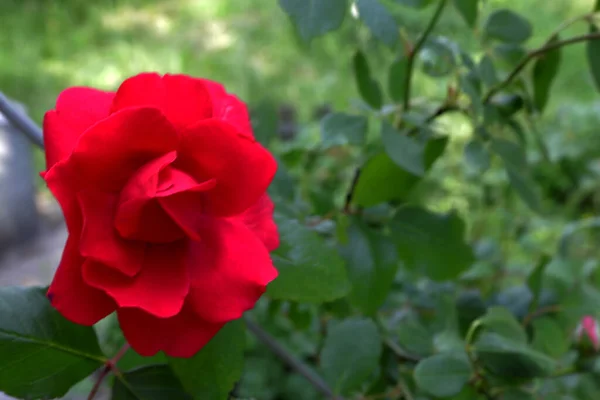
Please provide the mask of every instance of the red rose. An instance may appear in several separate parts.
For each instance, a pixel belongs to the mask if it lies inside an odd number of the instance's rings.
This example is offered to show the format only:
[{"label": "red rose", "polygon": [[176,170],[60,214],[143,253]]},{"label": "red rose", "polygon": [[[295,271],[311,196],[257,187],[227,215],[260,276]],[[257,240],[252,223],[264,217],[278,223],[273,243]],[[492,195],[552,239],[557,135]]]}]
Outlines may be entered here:
[{"label": "red rose", "polygon": [[61,262],[48,292],[52,305],[69,320],[84,325],[92,325],[116,310],[125,337],[138,353],[149,356],[161,350],[171,356],[188,357],[196,353],[229,321],[236,319],[253,306],[277,274],[268,253],[279,245],[277,229],[272,218],[273,204],[265,193],[276,172],[276,163],[271,155],[254,139],[246,106],[217,83],[185,76],[144,73],[126,80],[115,93],[80,87],[67,89],[59,95],[55,109],[45,114],[44,129],[47,169],[42,175],[62,207],[69,233]]}]

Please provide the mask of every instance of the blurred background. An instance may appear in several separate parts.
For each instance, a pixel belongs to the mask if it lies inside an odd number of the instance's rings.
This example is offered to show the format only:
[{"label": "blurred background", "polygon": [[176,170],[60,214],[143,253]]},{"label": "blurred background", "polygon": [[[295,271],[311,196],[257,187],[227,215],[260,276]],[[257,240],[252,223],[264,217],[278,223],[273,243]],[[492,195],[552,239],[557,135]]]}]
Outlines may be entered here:
[{"label": "blurred background", "polygon": [[[374,75],[385,81],[387,68],[395,55],[384,47],[366,39],[368,32],[348,15],[341,30],[305,45],[275,0],[0,0],[0,91],[23,106],[40,125],[45,111],[53,107],[58,93],[69,86],[82,85],[114,90],[124,78],[145,71],[183,73],[219,81],[249,104],[259,139],[271,147],[303,185],[313,181],[318,185],[330,179],[343,181],[332,189],[337,203],[346,189],[354,165],[347,161],[347,168],[339,168],[346,156],[332,151],[315,161],[298,161],[298,154],[320,146],[319,119],[329,111],[353,108],[358,95],[354,85],[350,61],[358,43],[367,48]],[[479,253],[502,258],[517,270],[529,252],[553,245],[571,219],[596,215],[599,206],[600,158],[600,98],[586,69],[584,46],[567,46],[547,112],[528,129],[536,131],[553,165],[561,165],[560,172],[546,167],[539,150],[530,154],[536,178],[557,212],[541,217],[524,210],[525,206],[505,195],[506,184],[503,170],[494,164],[483,180],[488,192],[470,184],[474,174],[463,166],[463,148],[471,133],[459,116],[443,120],[451,137],[451,153],[436,166],[426,187],[430,207],[443,211],[455,209],[466,219],[471,240],[478,243]],[[8,138],[9,126],[0,118],[0,130],[5,132],[0,148],[0,227],[21,210],[30,229],[21,236],[30,240],[0,243],[0,285],[47,284],[58,262],[66,235],[60,212],[37,174],[45,168],[42,151]],[[528,17],[535,29],[528,46],[539,46],[561,22],[591,10],[593,0],[488,0],[489,8],[508,7]],[[453,9],[445,14],[435,31],[475,51],[476,38]],[[446,83],[417,71],[414,92],[426,99],[444,99]],[[396,16],[409,31],[419,32],[432,11],[401,8]],[[33,203],[10,203],[10,196],[23,181],[32,185],[18,190],[35,192]],[[568,34],[585,33],[585,25],[569,28]],[[316,214],[323,214],[317,196],[312,207]],[[340,172],[330,174],[332,160]],[[594,249],[592,244],[580,251],[587,254]],[[569,182],[569,176],[576,176],[579,182]],[[31,222],[32,212],[41,217]]]}]

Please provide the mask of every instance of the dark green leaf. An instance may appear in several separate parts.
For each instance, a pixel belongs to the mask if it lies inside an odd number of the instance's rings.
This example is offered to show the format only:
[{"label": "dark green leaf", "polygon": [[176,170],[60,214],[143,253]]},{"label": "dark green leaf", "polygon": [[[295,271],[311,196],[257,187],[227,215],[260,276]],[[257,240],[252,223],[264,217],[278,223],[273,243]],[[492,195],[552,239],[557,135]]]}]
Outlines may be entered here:
[{"label": "dark green leaf", "polygon": [[395,129],[389,124],[383,121],[381,131],[383,143],[386,152],[393,161],[398,165],[414,175],[421,176],[425,173],[424,156],[424,146],[414,139],[408,136],[404,133]]},{"label": "dark green leaf", "polygon": [[273,298],[277,299],[313,303],[317,303],[335,300],[348,294],[350,287],[343,262],[336,250],[328,246],[318,234],[309,230],[296,220],[278,218],[277,223],[282,244],[281,249],[284,254],[273,256],[273,260],[279,272],[279,276],[274,281],[268,285],[267,293]]},{"label": "dark green leaf", "polygon": [[471,102],[471,107],[475,115],[480,115],[483,108],[483,104],[481,96],[481,83],[475,73],[471,72],[471,73],[461,75],[459,82],[460,88],[469,98]]},{"label": "dark green leaf", "polygon": [[330,384],[335,393],[345,395],[361,386],[364,381],[369,377],[377,366],[382,352],[382,342],[376,326],[371,320],[354,318],[334,324],[330,324],[321,355],[321,367],[325,378]]},{"label": "dark green leaf", "polygon": [[356,3],[360,19],[364,22],[376,38],[390,47],[395,47],[399,41],[399,28],[391,14],[388,11],[378,0],[357,0]]},{"label": "dark green leaf", "polygon": [[[590,70],[596,88],[600,91],[600,40],[589,40],[586,44],[586,52],[589,70]],[[591,25],[590,30],[591,33],[595,33],[599,32],[595,25]]]},{"label": "dark green leaf", "polygon": [[482,143],[481,141],[475,139],[472,140],[465,146],[464,153],[465,160],[468,166],[474,171],[478,173],[482,173],[489,169],[490,165],[490,156],[488,151]]},{"label": "dark green leaf", "polygon": [[511,340],[517,343],[525,344],[527,341],[527,335],[524,329],[514,316],[513,314],[503,307],[491,307],[487,312],[480,320],[481,324],[488,330]]},{"label": "dark green leaf", "polygon": [[279,0],[280,6],[290,17],[294,21],[301,36],[304,40],[309,41],[330,31],[335,30],[341,26],[348,9],[348,5],[347,0],[330,0],[326,1],[316,0]]},{"label": "dark green leaf", "polygon": [[237,320],[228,323],[195,355],[190,358],[169,358],[169,363],[175,374],[187,392],[193,395],[196,400],[227,400],[229,393],[242,375],[243,369],[245,342],[245,332],[242,320]]},{"label": "dark green leaf", "polygon": [[513,187],[524,201],[532,210],[537,211],[540,209],[540,203],[539,196],[536,190],[534,182],[530,175],[525,154],[520,146],[510,141],[503,139],[494,139],[491,146],[492,150],[501,157],[505,165],[510,182]]},{"label": "dark green leaf", "polygon": [[396,0],[397,3],[407,6],[415,8],[423,8],[428,6],[433,3],[433,0]]},{"label": "dark green leaf", "polygon": [[[544,110],[548,101],[552,84],[559,70],[561,59],[561,51],[560,48],[545,53],[538,58],[533,68],[533,98],[535,107],[540,111]],[[558,36],[554,36],[549,43],[552,43],[560,40]]]},{"label": "dark green leaf", "polygon": [[408,58],[404,56],[401,56],[393,62],[390,68],[388,80],[388,91],[391,97],[394,101],[399,102],[403,101],[406,85],[406,80],[408,69]]},{"label": "dark green leaf", "polygon": [[434,349],[433,344],[433,338],[431,334],[415,316],[407,316],[399,321],[395,332],[397,337],[397,341],[399,345],[410,353],[418,356],[425,357],[431,355]]},{"label": "dark green leaf", "polygon": [[536,400],[536,397],[532,394],[519,389],[514,388],[510,388],[500,394],[499,400]]},{"label": "dark green leaf", "polygon": [[323,147],[327,148],[337,146],[350,144],[355,145],[363,144],[366,136],[368,125],[368,121],[366,117],[362,116],[356,116],[340,113],[331,113],[324,117],[321,123],[321,131]]},{"label": "dark green leaf", "polygon": [[594,11],[600,11],[600,0],[596,0],[594,7]]},{"label": "dark green leaf", "polygon": [[499,80],[498,79],[496,70],[491,57],[486,54],[480,61],[478,67],[478,71],[481,78],[484,83],[489,87],[491,87],[497,84]]},{"label": "dark green leaf", "polygon": [[12,396],[29,399],[62,397],[74,385],[103,365],[105,359],[99,347],[94,329],[72,323],[61,316],[50,304],[42,288],[1,287],[0,292],[0,391]]},{"label": "dark green leaf", "polygon": [[374,109],[381,109],[383,102],[383,95],[379,83],[371,77],[370,70],[366,59],[363,53],[359,51],[355,55],[353,59],[354,72],[358,90],[364,101]]},{"label": "dark green leaf", "polygon": [[564,355],[568,350],[571,343],[569,338],[556,320],[546,317],[533,320],[532,324],[534,333],[532,347],[536,350],[544,353],[554,358],[558,358]]},{"label": "dark green leaf", "polygon": [[153,365],[151,366],[146,366],[124,373],[122,379],[115,379],[112,392],[112,400],[162,400],[166,399],[173,400],[191,400],[192,398],[184,390],[181,384],[167,365]]},{"label": "dark green leaf", "polygon": [[491,98],[490,105],[494,107],[498,113],[498,115],[505,118],[509,118],[523,108],[524,104],[523,98],[519,95],[515,94],[499,93]]},{"label": "dark green leaf", "polygon": [[[386,153],[378,153],[366,162],[362,169],[354,192],[353,203],[365,207],[373,206],[381,203],[395,200],[402,201],[406,199],[413,188],[421,179],[395,164]],[[424,157],[426,169],[429,169],[444,151],[448,141],[446,137],[432,139],[426,144]]]},{"label": "dark green leaf", "polygon": [[474,260],[472,249],[464,240],[465,232],[464,222],[455,213],[445,214],[434,214],[424,209],[410,206],[399,209],[390,226],[393,237],[397,244],[400,257],[406,267],[423,273],[430,278],[439,281],[453,279],[469,268]]},{"label": "dark green leaf", "polygon": [[533,31],[531,25],[528,20],[512,11],[507,9],[501,9],[493,12],[486,21],[484,26],[484,30],[487,36],[504,42],[515,43],[520,43],[524,42],[531,37]]},{"label": "dark green leaf", "polygon": [[454,4],[456,8],[468,25],[472,28],[475,26],[478,16],[479,0],[454,0]]},{"label": "dark green leaf", "polygon": [[551,260],[550,256],[544,255],[538,262],[536,266],[529,276],[527,280],[527,284],[533,296],[533,299],[530,306],[530,312],[534,311],[538,305],[542,290],[543,277],[547,267]]},{"label": "dark green leaf", "polygon": [[514,379],[529,379],[547,376],[555,369],[556,363],[550,358],[543,354],[531,349],[525,344],[513,341],[495,333],[484,333],[480,335],[475,344],[475,352],[481,364],[493,374],[499,377]]},{"label": "dark green leaf", "polygon": [[251,110],[252,125],[254,134],[258,141],[264,145],[268,145],[272,139],[276,136],[278,128],[278,114],[276,104],[269,102],[262,102]]},{"label": "dark green leaf", "polygon": [[398,266],[397,254],[394,244],[385,236],[362,223],[359,219],[355,218],[349,228],[348,235],[349,242],[344,248],[344,253],[346,257],[348,273],[352,288],[349,298],[350,303],[361,310],[365,315],[373,315],[385,300],[391,288]]},{"label": "dark green leaf", "polygon": [[444,37],[438,37],[436,38],[432,38],[427,41],[418,55],[418,57],[422,64],[422,70],[428,75],[435,78],[446,76],[454,71],[456,66],[456,61],[454,56],[453,43],[448,39]]},{"label": "dark green leaf", "polygon": [[414,372],[414,377],[417,384],[422,390],[436,397],[450,397],[459,394],[462,390],[464,385],[468,383],[472,372],[468,359],[462,354],[457,355],[455,354],[442,353],[427,358],[419,362]]}]

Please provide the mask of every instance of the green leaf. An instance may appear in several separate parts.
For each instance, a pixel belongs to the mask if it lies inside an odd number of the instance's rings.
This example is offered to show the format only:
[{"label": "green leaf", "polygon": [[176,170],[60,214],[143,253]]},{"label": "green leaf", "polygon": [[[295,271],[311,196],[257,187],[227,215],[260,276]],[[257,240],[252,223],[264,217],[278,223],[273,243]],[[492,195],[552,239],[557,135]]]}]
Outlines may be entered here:
[{"label": "green leaf", "polygon": [[503,139],[493,139],[491,145],[491,149],[502,158],[505,165],[508,176],[512,186],[517,192],[523,201],[534,211],[540,211],[540,202],[539,195],[536,189],[534,180],[531,178],[525,154],[520,146],[510,141]]},{"label": "green leaf", "polygon": [[278,255],[273,255],[273,260],[279,272],[279,276],[274,281],[268,285],[267,292],[272,298],[277,299],[311,303],[318,303],[331,301],[347,295],[350,290],[350,284],[347,278],[343,260],[338,254],[336,250],[327,245],[319,235],[303,226],[296,220],[277,218],[277,223],[282,244]]},{"label": "green leaf", "polygon": [[532,346],[535,350],[542,352],[554,358],[558,358],[564,355],[569,349],[570,343],[570,339],[558,323],[554,319],[546,317],[533,320],[532,324],[534,332]]},{"label": "green leaf", "polygon": [[384,235],[368,227],[357,218],[353,218],[348,231],[348,244],[344,248],[344,253],[347,263],[348,274],[352,287],[349,297],[350,303],[361,310],[365,315],[373,315],[385,300],[391,288],[398,266],[398,259],[394,244]]},{"label": "green leaf", "polygon": [[[586,52],[588,64],[588,67],[591,73],[596,88],[600,91],[600,40],[588,40],[586,43]],[[600,32],[593,23],[590,28],[590,33],[595,33]]]},{"label": "green leaf", "polygon": [[389,71],[388,84],[388,91],[391,97],[394,101],[399,102],[403,101],[406,85],[406,81],[408,70],[408,58],[404,56],[401,56],[393,62],[391,66]]},{"label": "green leaf", "polygon": [[482,173],[489,169],[490,165],[490,156],[488,151],[484,145],[478,140],[474,139],[469,142],[465,147],[464,152],[465,161],[470,168],[477,173]]},{"label": "green leaf", "polygon": [[422,64],[422,68],[423,72],[432,77],[437,78],[447,76],[455,70],[456,66],[456,61],[454,56],[453,43],[448,39],[444,37],[429,38],[417,56]]},{"label": "green leaf", "polygon": [[[393,201],[401,201],[406,200],[411,191],[421,179],[395,164],[388,155],[382,152],[375,155],[366,162],[362,169],[354,192],[353,203],[365,207],[370,207],[384,202]],[[440,137],[428,141],[425,150],[424,156],[426,169],[429,169],[444,151],[448,142],[447,137]]]},{"label": "green leaf", "polygon": [[348,8],[347,0],[330,0],[326,1],[316,0],[279,0],[280,6],[290,17],[294,22],[301,36],[304,40],[309,42],[314,38],[323,35],[328,32],[338,29],[341,25],[347,12]]},{"label": "green leaf", "polygon": [[491,38],[510,43],[520,43],[524,42],[530,38],[533,32],[530,22],[528,20],[512,11],[507,9],[499,9],[490,14],[484,25],[484,31],[487,36]]},{"label": "green leaf", "polygon": [[480,335],[474,346],[475,352],[481,364],[493,374],[499,377],[513,379],[524,379],[524,380],[547,376],[551,374],[556,366],[556,363],[550,358],[543,354],[531,349],[525,344],[513,341],[496,333],[486,333]]},{"label": "green leaf", "polygon": [[411,7],[414,8],[424,8],[428,6],[433,3],[433,0],[396,0],[396,2],[405,6]]},{"label": "green leaf", "polygon": [[335,393],[345,395],[360,387],[363,382],[368,378],[377,367],[382,351],[382,342],[376,326],[371,320],[365,319],[353,318],[329,325],[328,332],[321,355],[321,367],[325,378],[330,384]]},{"label": "green leaf", "polygon": [[412,354],[423,357],[431,355],[434,349],[433,344],[433,338],[431,334],[416,317],[410,315],[398,321],[398,325],[395,331],[397,338],[398,344],[407,351]]},{"label": "green leaf", "polygon": [[371,77],[369,66],[367,60],[362,52],[358,51],[354,56],[353,61],[354,72],[357,85],[360,94],[364,101],[373,108],[378,110],[383,106],[383,95],[379,83]]},{"label": "green leaf", "polygon": [[532,394],[524,391],[520,389],[513,388],[509,388],[500,395],[499,400],[536,400],[536,397]]},{"label": "green leaf", "polygon": [[535,311],[538,305],[542,290],[542,285],[545,271],[547,267],[551,260],[550,256],[545,255],[541,257],[534,269],[528,277],[527,281],[527,285],[533,295],[533,299],[530,306],[530,312]]},{"label": "green leaf", "polygon": [[0,391],[12,396],[22,398],[56,398],[64,396],[70,388],[103,365],[106,360],[100,349],[94,329],[72,323],[61,316],[50,304],[42,288],[1,287],[0,292]]},{"label": "green leaf", "polygon": [[472,249],[465,241],[465,224],[455,213],[445,214],[435,214],[424,209],[411,206],[399,208],[390,225],[392,236],[398,247],[399,254],[406,267],[423,273],[429,278],[439,281],[454,279],[470,267],[474,260]]},{"label": "green leaf", "polygon": [[487,312],[480,320],[481,324],[488,330],[504,337],[512,340],[517,343],[525,344],[527,341],[527,335],[524,329],[514,316],[514,315],[505,308],[501,307],[491,307]]},{"label": "green leaf", "polygon": [[593,11],[600,11],[600,0],[596,0]]},{"label": "green leaf", "polygon": [[424,146],[414,139],[406,135],[405,132],[398,131],[387,122],[383,122],[381,133],[384,147],[386,152],[393,161],[398,165],[414,175],[421,176],[425,174],[424,155]]},{"label": "green leaf", "polygon": [[360,145],[364,143],[368,127],[368,119],[363,116],[355,116],[342,113],[331,113],[324,117],[321,123],[321,131],[323,147],[326,148],[350,144],[355,145]]},{"label": "green leaf", "polygon": [[[535,107],[540,111],[544,110],[548,102],[551,86],[558,73],[561,61],[561,50],[559,48],[543,54],[539,57],[534,65],[532,78],[533,82],[533,98]],[[560,40],[559,35],[553,37],[549,43],[553,43]]]},{"label": "green leaf", "polygon": [[486,54],[480,61],[478,67],[478,71],[481,78],[484,83],[489,87],[496,85],[499,81],[498,79],[496,70],[491,57]]},{"label": "green leaf", "polygon": [[391,48],[395,47],[399,41],[399,28],[395,20],[385,7],[377,0],[357,0],[356,3],[360,19],[364,22],[376,38]]},{"label": "green leaf", "polygon": [[245,332],[244,325],[241,319],[227,323],[196,355],[190,358],[169,358],[169,363],[173,371],[187,392],[193,395],[194,399],[205,400],[227,400],[229,393],[242,375],[244,358],[245,342]]},{"label": "green leaf", "polygon": [[443,398],[455,396],[460,393],[469,380],[472,372],[470,364],[464,355],[460,355],[448,353],[442,353],[427,358],[419,362],[414,372],[414,377],[417,384],[422,390],[434,396]]},{"label": "green leaf", "polygon": [[161,364],[141,367],[124,373],[122,378],[115,379],[112,392],[112,400],[162,400],[166,399],[173,400],[191,400],[192,398],[184,390],[181,384],[168,366]]},{"label": "green leaf", "polygon": [[472,28],[474,28],[477,20],[479,8],[479,0],[454,0],[454,5],[459,13],[468,25]]}]

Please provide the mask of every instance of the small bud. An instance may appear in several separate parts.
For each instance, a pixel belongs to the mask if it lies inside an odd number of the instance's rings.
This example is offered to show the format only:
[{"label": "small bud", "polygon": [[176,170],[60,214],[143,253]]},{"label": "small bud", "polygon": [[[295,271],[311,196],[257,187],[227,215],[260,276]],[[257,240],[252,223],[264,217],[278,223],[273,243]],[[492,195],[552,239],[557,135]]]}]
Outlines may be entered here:
[{"label": "small bud", "polygon": [[600,327],[597,320],[591,316],[584,316],[575,331],[576,340],[580,348],[587,349],[592,348],[596,352],[600,350]]}]

